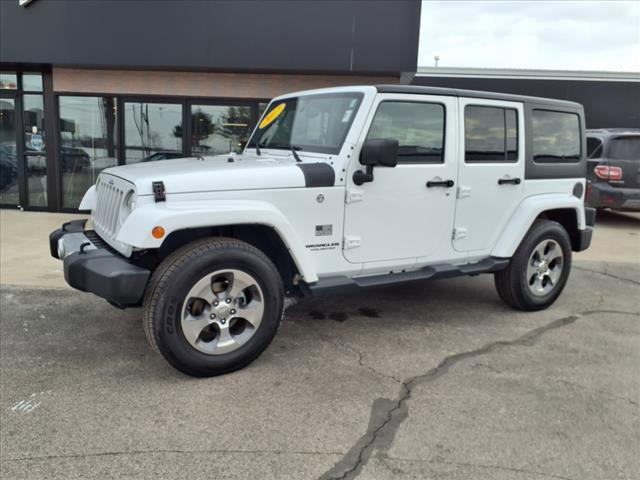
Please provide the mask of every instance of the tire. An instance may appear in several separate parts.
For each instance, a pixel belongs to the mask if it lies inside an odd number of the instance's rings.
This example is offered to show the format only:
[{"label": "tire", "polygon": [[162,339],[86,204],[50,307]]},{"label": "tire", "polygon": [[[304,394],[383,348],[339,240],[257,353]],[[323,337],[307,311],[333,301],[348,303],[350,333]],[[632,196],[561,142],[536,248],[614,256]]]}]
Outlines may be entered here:
[{"label": "tire", "polygon": [[195,241],[179,249],[166,258],[154,272],[145,293],[143,323],[145,333],[150,343],[171,365],[185,374],[197,377],[209,377],[231,372],[244,367],[257,358],[268,346],[276,334],[283,312],[284,292],[281,278],[275,266],[263,252],[244,242],[233,239],[217,238]]},{"label": "tire", "polygon": [[532,226],[521,243],[505,269],[495,273],[494,278],[497,291],[502,300],[508,305],[516,309],[526,311],[542,310],[552,305],[564,289],[570,273],[572,251],[569,235],[562,225],[554,221],[546,220],[537,220]]}]

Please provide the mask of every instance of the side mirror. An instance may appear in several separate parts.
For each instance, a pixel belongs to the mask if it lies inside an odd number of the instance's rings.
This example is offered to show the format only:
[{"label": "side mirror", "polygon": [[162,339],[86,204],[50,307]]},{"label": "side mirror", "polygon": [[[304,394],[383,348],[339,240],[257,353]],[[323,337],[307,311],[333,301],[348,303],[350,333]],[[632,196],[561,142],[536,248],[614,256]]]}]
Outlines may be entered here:
[{"label": "side mirror", "polygon": [[372,139],[364,143],[360,153],[360,163],[366,166],[366,172],[357,169],[353,176],[353,180],[356,185],[362,185],[363,183],[373,181],[373,166],[395,167],[397,165],[398,143],[398,139]]}]

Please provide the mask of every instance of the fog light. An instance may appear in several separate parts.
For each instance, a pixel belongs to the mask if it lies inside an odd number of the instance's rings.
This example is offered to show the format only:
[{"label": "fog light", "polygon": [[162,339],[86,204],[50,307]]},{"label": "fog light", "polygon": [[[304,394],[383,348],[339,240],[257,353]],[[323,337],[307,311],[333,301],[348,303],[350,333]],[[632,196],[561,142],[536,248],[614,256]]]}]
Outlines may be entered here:
[{"label": "fog light", "polygon": [[152,236],[157,239],[163,238],[165,234],[165,232],[164,228],[160,226],[157,226],[152,229]]}]

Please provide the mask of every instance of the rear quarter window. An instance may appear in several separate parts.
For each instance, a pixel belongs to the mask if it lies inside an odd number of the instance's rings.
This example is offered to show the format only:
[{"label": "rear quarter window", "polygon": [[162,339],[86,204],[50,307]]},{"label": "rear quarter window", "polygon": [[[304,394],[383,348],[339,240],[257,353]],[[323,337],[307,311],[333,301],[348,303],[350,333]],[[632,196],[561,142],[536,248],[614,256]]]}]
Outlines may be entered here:
[{"label": "rear quarter window", "polygon": [[580,120],[578,115],[573,113],[534,109],[532,115],[532,147],[533,159],[535,163],[578,163],[581,158],[581,143]]}]

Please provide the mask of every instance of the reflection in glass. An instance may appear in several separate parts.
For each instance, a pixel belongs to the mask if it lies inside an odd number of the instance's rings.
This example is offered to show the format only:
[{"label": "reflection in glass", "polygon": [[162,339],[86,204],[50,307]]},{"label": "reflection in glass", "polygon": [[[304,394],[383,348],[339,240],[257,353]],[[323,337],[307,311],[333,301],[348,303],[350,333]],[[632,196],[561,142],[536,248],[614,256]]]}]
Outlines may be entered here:
[{"label": "reflection in glass", "polygon": [[43,88],[42,75],[39,73],[22,73],[22,90],[27,91],[42,92]]},{"label": "reflection in glass", "polygon": [[89,187],[94,184],[98,175],[103,169],[117,164],[116,116],[117,118],[116,102],[113,97],[87,97],[59,96],[60,160],[62,175],[63,207],[68,208],[77,208],[84,194]]},{"label": "reflection in glass", "polygon": [[518,141],[517,114],[515,110],[496,107],[480,106],[466,106],[465,111],[465,162],[484,162],[517,161],[517,145]]},{"label": "reflection in glass", "polygon": [[45,155],[26,155],[27,179],[28,205],[34,207],[47,207],[47,186],[46,181],[47,179],[46,172],[47,163]]},{"label": "reflection in glass", "polygon": [[0,90],[17,90],[17,76],[15,72],[0,72]]},{"label": "reflection in glass", "polygon": [[125,163],[134,163],[155,160],[151,156],[156,153],[161,153],[167,156],[182,155],[182,106],[178,104],[167,104],[136,102],[126,102],[124,108],[125,144]]},{"label": "reflection in glass", "polygon": [[193,106],[191,111],[192,125],[192,154],[197,155],[215,155],[233,152],[240,153],[244,148],[251,132],[252,120],[251,108],[247,106]]},{"label": "reflection in glass", "polygon": [[581,152],[581,140],[579,118],[577,114],[540,110],[535,109],[532,116],[533,154],[534,161],[542,163],[551,163],[558,162],[563,163],[580,161]]},{"label": "reflection in glass", "polygon": [[0,204],[18,205],[19,201],[18,179],[17,174],[18,168],[17,163],[16,140],[16,127],[15,104],[14,99],[4,98],[0,98]]},{"label": "reflection in glass", "polygon": [[44,126],[44,116],[43,95],[23,95],[24,108],[24,133],[25,149],[26,153],[33,152],[43,152],[45,147]]},{"label": "reflection in glass", "polygon": [[384,101],[379,105],[366,139],[397,139],[399,143],[398,160],[401,163],[443,162],[444,136],[444,106],[440,104],[409,102]]}]

